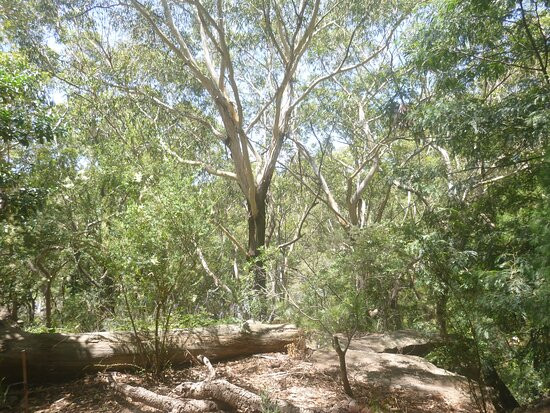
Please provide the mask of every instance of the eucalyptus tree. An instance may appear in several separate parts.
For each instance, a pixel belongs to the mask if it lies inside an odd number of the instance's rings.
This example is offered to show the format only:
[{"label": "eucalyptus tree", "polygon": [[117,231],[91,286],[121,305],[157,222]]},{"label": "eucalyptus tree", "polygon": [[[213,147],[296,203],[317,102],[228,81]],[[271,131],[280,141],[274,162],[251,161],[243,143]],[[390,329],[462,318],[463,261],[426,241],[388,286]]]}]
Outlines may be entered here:
[{"label": "eucalyptus tree", "polygon": [[[324,255],[321,249],[308,256],[312,258],[303,272],[347,273],[356,291],[360,291],[369,303],[371,312],[376,312],[380,328],[402,327],[402,314],[398,311],[400,297],[407,296],[418,255],[408,246],[407,230],[420,221],[425,212],[429,212],[433,201],[429,195],[428,183],[417,179],[426,173],[433,158],[416,140],[410,130],[407,112],[417,102],[402,94],[400,80],[406,70],[404,62],[396,63],[396,46],[401,41],[397,37],[390,47],[369,65],[357,70],[353,76],[343,77],[316,92],[316,96],[321,105],[310,108],[314,112],[309,125],[302,126],[317,138],[318,145],[314,150],[299,142],[295,142],[299,156],[303,158],[304,167],[293,172],[325,206],[335,225],[323,241],[332,247],[325,260],[320,262],[318,255]],[[365,305],[361,317],[369,318]]]},{"label": "eucalyptus tree", "polygon": [[[393,186],[402,184],[392,182],[390,174],[391,164],[405,159],[407,155],[403,156],[403,147],[399,141],[407,138],[407,134],[403,127],[398,107],[392,106],[392,86],[388,84],[389,71],[384,70],[384,59],[380,60],[377,67],[368,72],[361,70],[354,78],[341,81],[324,91],[321,97],[319,125],[310,124],[310,130],[318,139],[318,153],[314,154],[303,144],[296,142],[299,152],[309,164],[313,182],[320,186],[323,201],[336,218],[341,227],[347,231],[366,227],[370,223],[377,223],[381,221]],[[307,179],[309,173],[305,173],[302,178]],[[392,147],[402,148],[395,152]]]},{"label": "eucalyptus tree", "polygon": [[308,106],[309,114],[305,116],[308,121],[300,124],[301,128],[314,136],[319,146],[315,148],[296,141],[295,145],[311,169],[302,176],[317,183],[321,189],[321,198],[345,231],[362,228],[381,221],[392,195],[399,199],[401,190],[407,194],[407,205],[403,208],[406,218],[411,210],[416,211],[429,210],[430,206],[425,192],[417,186],[410,183],[414,171],[410,164],[426,153],[426,146],[411,131],[410,111],[424,100],[429,92],[411,85],[415,73],[403,52],[403,45],[425,5],[420,3],[413,6],[405,4],[400,5],[407,18],[387,46],[376,58],[349,75],[340,77],[318,89],[315,94],[315,104]]},{"label": "eucalyptus tree", "polygon": [[[236,182],[245,201],[248,226],[247,257],[256,263],[255,284],[257,289],[264,289],[267,284],[259,257],[266,240],[266,215],[267,195],[284,147],[290,136],[305,143],[306,137],[296,135],[294,123],[297,112],[313,91],[325,82],[364,65],[376,58],[385,47],[400,21],[400,12],[389,3],[371,2],[346,3],[315,0],[297,2],[255,1],[234,3],[221,1],[213,2],[190,1],[176,2],[167,0],[142,2],[133,0],[114,4],[103,2],[72,2],[59,6],[69,23],[63,26],[85,37],[88,29],[99,24],[117,26],[108,36],[93,35],[98,58],[92,65],[74,64],[84,72],[92,67],[108,86],[138,96],[146,96],[166,111],[195,125],[195,134],[185,138],[190,141],[203,139],[199,130],[217,141],[206,148],[207,153],[228,151],[230,168],[212,162],[205,153],[189,158],[163,141],[164,148],[183,163],[203,168],[208,173]],[[171,73],[159,75],[146,70],[135,78],[125,77],[109,53],[113,43],[134,45],[137,53],[130,58],[137,61],[146,55],[141,52],[154,48],[157,55],[170,66]],[[385,10],[392,18],[380,19],[380,9]],[[100,74],[101,66],[108,67],[109,75]]]}]

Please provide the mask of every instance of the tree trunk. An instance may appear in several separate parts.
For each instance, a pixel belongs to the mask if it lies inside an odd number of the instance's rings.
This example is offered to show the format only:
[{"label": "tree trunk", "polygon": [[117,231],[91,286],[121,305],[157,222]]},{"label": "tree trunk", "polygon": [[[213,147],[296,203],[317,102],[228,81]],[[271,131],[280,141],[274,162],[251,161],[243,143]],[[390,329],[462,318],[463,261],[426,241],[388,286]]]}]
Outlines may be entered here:
[{"label": "tree trunk", "polygon": [[45,324],[47,329],[51,329],[52,327],[52,294],[51,289],[52,283],[52,279],[48,279],[46,282],[44,294],[45,296]]},{"label": "tree trunk", "polygon": [[47,328],[50,329],[52,328],[52,285],[55,277],[62,266],[55,271],[49,271],[43,264],[41,260],[44,258],[44,253],[42,253],[36,258],[34,263],[30,262],[31,269],[41,275],[45,278],[44,292],[45,308],[45,323]]},{"label": "tree trunk", "polygon": [[[22,332],[0,321],[0,375],[5,377],[9,382],[21,381],[21,351],[26,350],[28,362],[29,381],[37,382],[78,377],[88,372],[106,370],[125,370],[135,367],[144,367],[146,358],[140,352],[140,347],[133,333],[125,332],[103,332],[69,335],[53,333],[33,334]],[[174,330],[167,333],[166,350],[166,360],[175,366],[187,364],[199,355],[203,355],[212,360],[227,359],[265,352],[284,351],[286,346],[299,338],[303,333],[293,325],[282,324],[274,325],[248,322],[243,325],[226,325],[195,329]],[[147,351],[154,352],[154,339],[153,334],[140,333],[140,339]]]},{"label": "tree trunk", "polygon": [[444,338],[448,336],[447,323],[447,309],[448,295],[446,289],[442,294],[437,297],[436,302],[436,318],[439,329],[440,335]]},{"label": "tree trunk", "polygon": [[519,407],[521,407],[507,386],[501,378],[492,362],[487,362],[482,369],[482,375],[483,381],[494,389],[494,392],[491,392],[491,400],[493,404],[498,412],[510,412]]},{"label": "tree trunk", "polygon": [[29,298],[26,304],[27,306],[28,320],[29,324],[30,324],[34,323],[35,317],[36,302],[35,297],[33,297],[29,292]]},{"label": "tree trunk", "polygon": [[396,279],[396,280],[390,296],[390,305],[389,305],[391,312],[391,318],[392,322],[391,325],[393,330],[400,330],[403,328],[401,315],[399,309],[399,294],[401,286],[400,283],[400,278]]},{"label": "tree trunk", "polygon": [[103,312],[107,317],[111,317],[115,315],[116,301],[116,293],[117,291],[114,277],[109,273],[107,269],[104,269],[102,279],[101,302],[101,308]]},{"label": "tree trunk", "polygon": [[248,239],[248,260],[252,262],[254,275],[254,289],[259,292],[261,296],[265,295],[267,285],[264,264],[261,258],[261,254],[262,250],[265,245],[266,235],[266,221],[267,193],[263,190],[258,190],[256,197],[257,213],[254,215],[251,210],[250,205],[248,205],[249,214],[248,221],[249,238]]},{"label": "tree trunk", "polygon": [[334,349],[338,355],[340,372],[341,379],[344,391],[348,396],[353,397],[353,392],[350,385],[347,372],[346,360],[347,346],[344,350],[341,348],[339,340],[337,336],[333,336],[332,343]]},{"label": "tree trunk", "polygon": [[19,302],[17,297],[14,297],[12,300],[12,305],[10,311],[10,316],[12,320],[16,321],[18,320],[18,316]]}]

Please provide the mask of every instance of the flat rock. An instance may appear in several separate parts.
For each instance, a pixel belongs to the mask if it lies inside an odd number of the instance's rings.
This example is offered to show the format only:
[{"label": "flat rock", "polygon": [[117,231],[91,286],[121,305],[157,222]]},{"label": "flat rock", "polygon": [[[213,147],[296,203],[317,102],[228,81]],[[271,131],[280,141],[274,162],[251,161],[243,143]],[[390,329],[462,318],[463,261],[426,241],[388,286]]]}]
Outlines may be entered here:
[{"label": "flat rock", "polygon": [[427,355],[433,349],[440,344],[440,340],[434,336],[429,336],[413,330],[400,330],[386,333],[370,333],[354,338],[350,346],[350,350],[371,351],[381,353],[396,353],[423,356]]},{"label": "flat rock", "polygon": [[[427,344],[431,341],[417,333],[406,331],[400,331],[388,334],[369,334],[352,341],[346,357],[349,376],[352,381],[370,383],[375,383],[382,391],[393,392],[398,392],[402,391],[417,394],[419,398],[432,399],[440,405],[441,411],[458,412],[476,412],[481,411],[471,394],[470,382],[465,377],[437,367],[425,359],[420,357],[404,353],[409,349]],[[339,374],[339,364],[336,352],[331,349],[314,350],[309,361],[331,374]]]}]

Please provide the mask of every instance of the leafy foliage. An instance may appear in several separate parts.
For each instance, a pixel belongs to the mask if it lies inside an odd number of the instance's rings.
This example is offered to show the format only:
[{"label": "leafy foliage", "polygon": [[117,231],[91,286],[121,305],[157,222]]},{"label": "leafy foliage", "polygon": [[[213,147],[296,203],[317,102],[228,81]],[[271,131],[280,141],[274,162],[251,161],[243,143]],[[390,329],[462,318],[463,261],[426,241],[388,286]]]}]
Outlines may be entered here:
[{"label": "leafy foliage", "polygon": [[29,66],[22,57],[16,54],[7,52],[0,52],[0,97],[1,101],[0,112],[0,136],[5,144],[9,142],[16,142],[26,146],[33,142],[43,143],[52,140],[56,135],[54,124],[51,112],[51,108],[41,90],[40,83],[44,80],[38,71]]}]

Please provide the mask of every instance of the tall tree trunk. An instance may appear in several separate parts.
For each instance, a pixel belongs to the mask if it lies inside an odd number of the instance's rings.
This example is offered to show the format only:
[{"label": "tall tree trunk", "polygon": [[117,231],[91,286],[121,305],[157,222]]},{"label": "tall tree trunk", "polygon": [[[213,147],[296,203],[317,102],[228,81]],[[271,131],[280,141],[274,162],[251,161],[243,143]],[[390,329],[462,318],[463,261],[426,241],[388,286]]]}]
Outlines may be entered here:
[{"label": "tall tree trunk", "polygon": [[256,203],[258,211],[254,216],[251,210],[249,202],[248,205],[248,212],[249,210],[248,225],[249,234],[248,241],[248,260],[253,263],[254,281],[254,289],[260,293],[260,295],[264,295],[267,286],[266,279],[266,273],[261,255],[261,251],[265,245],[266,235],[266,219],[267,195],[265,190],[259,190],[256,195]]},{"label": "tall tree trunk", "polygon": [[494,393],[491,395],[492,402],[498,412],[510,412],[519,407],[521,407],[505,383],[500,376],[494,364],[489,361],[484,364],[482,371],[483,381],[494,389]]},{"label": "tall tree trunk", "polygon": [[31,296],[33,295],[31,293],[30,298],[27,302],[28,321],[30,324],[34,323],[35,316],[36,302],[35,297]]},{"label": "tall tree trunk", "polygon": [[52,327],[52,315],[51,317],[52,309],[52,294],[51,289],[52,283],[52,279],[48,279],[46,282],[44,294],[45,302],[45,324],[47,329],[51,329]]},{"label": "tall tree trunk", "polygon": [[437,297],[436,302],[436,318],[439,329],[440,334],[443,338],[447,337],[448,333],[447,326],[447,308],[448,294],[445,290],[442,294]]},{"label": "tall tree trunk", "polygon": [[43,276],[46,281],[44,287],[45,313],[45,323],[47,328],[52,329],[52,285],[56,276],[61,269],[65,264],[62,264],[58,269],[51,271],[46,268],[41,261],[43,258],[43,253],[33,262],[29,261],[32,270]]},{"label": "tall tree trunk", "polygon": [[115,314],[117,289],[114,278],[105,267],[102,278],[101,303],[102,312],[107,316],[114,316]]},{"label": "tall tree trunk", "polygon": [[18,320],[18,316],[19,302],[17,296],[16,296],[11,300],[12,302],[11,303],[10,316],[12,320],[16,321]]},{"label": "tall tree trunk", "polygon": [[402,330],[402,320],[401,315],[399,309],[399,293],[401,285],[400,284],[400,279],[398,278],[395,283],[390,296],[390,301],[389,305],[391,312],[390,316],[392,320],[392,329],[397,330]]}]

